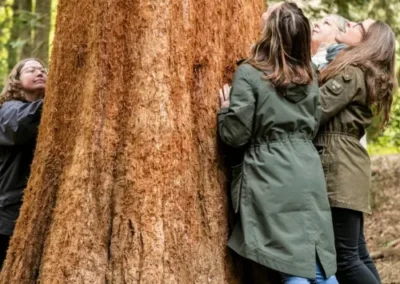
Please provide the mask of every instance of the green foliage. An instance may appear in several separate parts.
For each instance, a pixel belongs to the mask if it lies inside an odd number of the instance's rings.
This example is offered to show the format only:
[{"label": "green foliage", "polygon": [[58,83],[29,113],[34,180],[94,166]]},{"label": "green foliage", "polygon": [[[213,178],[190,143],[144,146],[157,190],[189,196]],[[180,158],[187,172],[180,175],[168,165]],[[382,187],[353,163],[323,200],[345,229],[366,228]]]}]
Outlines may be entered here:
[{"label": "green foliage", "polygon": [[[25,57],[35,55],[37,50],[43,43],[33,41],[37,29],[44,26],[42,22],[43,18],[50,16],[35,12],[36,2],[41,0],[0,0],[0,89],[2,89],[4,80],[12,67],[21,57]],[[55,15],[57,0],[52,0],[52,16]],[[54,32],[50,33],[50,37],[52,40]],[[54,17],[52,17],[52,27],[54,24]]]},{"label": "green foliage", "polygon": [[[400,147],[396,147],[390,144],[391,140],[387,138],[389,137],[378,137],[379,141],[378,142],[370,143],[368,145],[368,153],[371,155],[381,155],[396,154],[400,152]],[[385,139],[387,139],[390,141],[385,141]]]},{"label": "green foliage", "polygon": [[4,6],[0,6],[0,91],[3,86],[3,82],[6,77],[8,73],[8,53],[6,48],[5,48],[8,43],[9,38],[10,34],[10,30],[12,25],[12,9],[10,1],[5,1]]},{"label": "green foliage", "polygon": [[377,131],[377,133],[373,133],[374,129],[376,131],[377,127],[375,126],[380,122],[375,121],[371,128],[371,132],[369,133],[370,139],[373,143],[376,149],[383,148],[387,147],[400,152],[400,104],[399,100],[396,100],[393,105],[391,115],[391,119],[387,128],[383,131]]}]

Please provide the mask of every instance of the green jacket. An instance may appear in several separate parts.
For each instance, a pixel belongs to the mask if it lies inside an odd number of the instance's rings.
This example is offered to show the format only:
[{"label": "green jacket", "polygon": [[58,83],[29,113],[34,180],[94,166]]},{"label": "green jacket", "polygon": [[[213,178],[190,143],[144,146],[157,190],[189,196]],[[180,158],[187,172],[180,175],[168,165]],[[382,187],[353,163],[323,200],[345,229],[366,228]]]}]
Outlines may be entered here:
[{"label": "green jacket", "polygon": [[371,184],[370,178],[371,174],[370,165],[370,160],[367,152],[360,142],[361,137],[365,134],[365,129],[371,124],[373,115],[371,110],[368,106],[366,88],[363,71],[357,67],[349,66],[335,77],[325,83],[320,89],[320,98],[322,106],[322,112],[319,132],[314,142],[316,146],[319,150],[326,178],[329,201],[331,206],[350,209],[370,213],[371,210],[369,201]]},{"label": "green jacket", "polygon": [[285,94],[278,94],[269,81],[261,78],[264,74],[247,63],[240,66],[234,76],[230,97],[230,108],[219,110],[219,133],[223,141],[233,147],[246,147],[243,163],[233,168],[233,178],[231,188],[232,199],[235,211],[240,215],[228,242],[228,246],[242,256],[278,271],[302,277],[315,278],[316,252],[328,277],[336,273],[336,261],[331,214],[327,196],[325,180],[319,156],[312,142],[318,128],[319,106],[317,79],[311,86],[295,86],[286,89]]}]

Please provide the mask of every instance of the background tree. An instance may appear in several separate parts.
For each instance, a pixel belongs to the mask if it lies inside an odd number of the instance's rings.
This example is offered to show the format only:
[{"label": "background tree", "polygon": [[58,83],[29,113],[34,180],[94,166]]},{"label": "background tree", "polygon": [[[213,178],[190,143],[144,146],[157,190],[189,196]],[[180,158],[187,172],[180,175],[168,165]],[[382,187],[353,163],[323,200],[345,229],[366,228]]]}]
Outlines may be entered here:
[{"label": "background tree", "polygon": [[35,13],[37,15],[37,19],[36,24],[34,28],[34,48],[33,52],[34,56],[41,59],[47,63],[49,55],[49,39],[51,27],[51,8],[52,0],[36,0]]},{"label": "background tree", "polygon": [[8,69],[11,70],[19,59],[29,57],[31,54],[32,46],[31,42],[32,38],[31,20],[32,16],[32,0],[14,0],[12,7],[12,23],[10,35],[7,45],[8,55]]},{"label": "background tree", "polygon": [[50,32],[52,28],[51,20],[52,8],[55,3],[50,0],[0,0],[0,28],[1,32],[0,39],[0,75],[3,79],[14,65],[22,58],[33,56],[38,57],[47,63],[49,55],[49,42]]}]

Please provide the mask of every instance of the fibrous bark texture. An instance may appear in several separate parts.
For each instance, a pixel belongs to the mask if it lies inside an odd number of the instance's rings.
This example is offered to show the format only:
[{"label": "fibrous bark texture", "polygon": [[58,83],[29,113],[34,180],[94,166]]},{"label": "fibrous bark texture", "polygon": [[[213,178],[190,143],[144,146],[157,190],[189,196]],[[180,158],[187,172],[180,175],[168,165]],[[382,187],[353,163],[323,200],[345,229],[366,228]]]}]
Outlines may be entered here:
[{"label": "fibrous bark texture", "polygon": [[251,45],[258,36],[258,20],[263,10],[263,0],[236,1],[186,0],[59,0],[55,37],[46,99],[31,176],[25,192],[24,202],[0,280],[0,283],[235,283],[241,282],[227,248],[229,203],[225,174],[217,149],[216,116],[218,87],[230,80],[237,60],[247,55]]}]

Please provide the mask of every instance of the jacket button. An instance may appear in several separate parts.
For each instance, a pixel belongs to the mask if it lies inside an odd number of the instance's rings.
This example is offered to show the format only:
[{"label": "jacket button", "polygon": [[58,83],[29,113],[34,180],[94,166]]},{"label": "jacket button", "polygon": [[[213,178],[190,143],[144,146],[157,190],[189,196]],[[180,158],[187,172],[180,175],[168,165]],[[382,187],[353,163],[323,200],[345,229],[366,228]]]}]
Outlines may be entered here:
[{"label": "jacket button", "polygon": [[351,80],[351,76],[349,74],[345,74],[344,76],[343,74],[343,77],[345,81],[350,81]]}]

